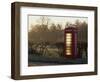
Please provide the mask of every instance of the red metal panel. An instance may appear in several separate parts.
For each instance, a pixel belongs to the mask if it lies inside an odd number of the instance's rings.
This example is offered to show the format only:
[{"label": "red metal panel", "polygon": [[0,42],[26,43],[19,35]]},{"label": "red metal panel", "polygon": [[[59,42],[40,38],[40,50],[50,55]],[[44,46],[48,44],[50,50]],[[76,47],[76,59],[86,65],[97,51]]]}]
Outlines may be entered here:
[{"label": "red metal panel", "polygon": [[[64,39],[65,43],[65,47],[64,51],[66,59],[67,58],[77,58],[77,29],[73,27],[67,27],[69,28],[65,28]],[[67,47],[66,40],[66,35],[67,33],[71,33],[72,34],[72,38],[71,51],[72,54],[71,55],[67,55],[66,52],[66,47],[67,49],[66,45]]]}]

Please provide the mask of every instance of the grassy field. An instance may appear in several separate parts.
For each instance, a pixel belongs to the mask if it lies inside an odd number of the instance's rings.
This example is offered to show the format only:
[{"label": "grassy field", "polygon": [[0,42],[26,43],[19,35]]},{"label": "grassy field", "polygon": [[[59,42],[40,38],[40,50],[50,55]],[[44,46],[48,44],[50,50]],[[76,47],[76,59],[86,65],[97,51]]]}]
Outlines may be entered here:
[{"label": "grassy field", "polygon": [[[28,55],[28,65],[31,66],[35,66],[48,65],[56,65],[61,64],[59,65],[68,64],[66,65],[73,64],[86,64],[87,62],[87,58],[83,58],[69,59],[64,56],[63,52],[59,51],[58,48],[54,47],[49,47],[45,50],[44,51],[43,53],[39,53],[39,55],[34,53]],[[63,56],[60,55],[62,52]],[[38,50],[39,52],[39,49]]]},{"label": "grassy field", "polygon": [[69,65],[74,64],[87,64],[87,59],[78,58],[76,59],[70,59],[63,57],[57,57],[59,58],[55,57],[56,58],[52,57],[42,56],[38,56],[31,54],[28,56],[28,66],[36,66],[49,65],[67,65],[71,64]]}]

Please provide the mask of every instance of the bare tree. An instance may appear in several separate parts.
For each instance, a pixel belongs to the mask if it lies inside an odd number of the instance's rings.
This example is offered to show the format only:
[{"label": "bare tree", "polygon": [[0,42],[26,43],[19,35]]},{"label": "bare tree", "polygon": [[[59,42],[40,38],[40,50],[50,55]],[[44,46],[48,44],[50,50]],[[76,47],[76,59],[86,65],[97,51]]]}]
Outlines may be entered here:
[{"label": "bare tree", "polygon": [[61,24],[57,24],[57,30],[61,31],[62,29],[62,25]]},{"label": "bare tree", "polygon": [[49,29],[51,30],[49,31],[53,31],[53,32],[57,30],[56,25],[53,23],[52,23]]}]

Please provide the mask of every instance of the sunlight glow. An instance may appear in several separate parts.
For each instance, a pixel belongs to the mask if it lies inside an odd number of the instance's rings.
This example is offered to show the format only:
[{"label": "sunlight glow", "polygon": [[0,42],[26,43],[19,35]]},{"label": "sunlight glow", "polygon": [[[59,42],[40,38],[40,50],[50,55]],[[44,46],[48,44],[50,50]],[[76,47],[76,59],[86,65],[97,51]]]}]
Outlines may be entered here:
[{"label": "sunlight glow", "polygon": [[67,46],[66,51],[66,55],[71,55],[71,45],[72,41],[71,43],[72,39],[72,34],[70,33],[66,33],[66,48]]}]

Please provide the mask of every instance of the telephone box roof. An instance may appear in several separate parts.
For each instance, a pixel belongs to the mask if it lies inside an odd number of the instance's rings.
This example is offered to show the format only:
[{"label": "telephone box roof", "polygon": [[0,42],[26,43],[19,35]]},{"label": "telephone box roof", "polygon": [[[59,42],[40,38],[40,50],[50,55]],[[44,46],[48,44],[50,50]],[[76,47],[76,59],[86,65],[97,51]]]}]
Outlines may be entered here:
[{"label": "telephone box roof", "polygon": [[77,31],[79,30],[75,27],[70,26],[66,28],[65,27],[65,31]]}]

